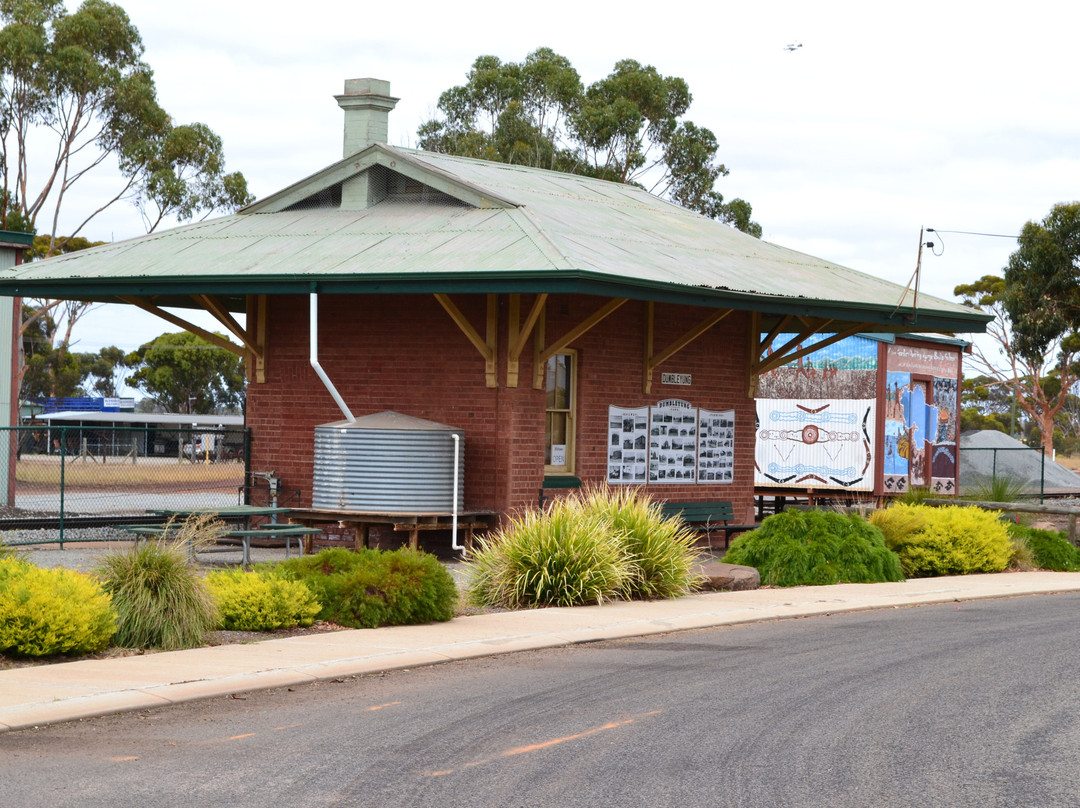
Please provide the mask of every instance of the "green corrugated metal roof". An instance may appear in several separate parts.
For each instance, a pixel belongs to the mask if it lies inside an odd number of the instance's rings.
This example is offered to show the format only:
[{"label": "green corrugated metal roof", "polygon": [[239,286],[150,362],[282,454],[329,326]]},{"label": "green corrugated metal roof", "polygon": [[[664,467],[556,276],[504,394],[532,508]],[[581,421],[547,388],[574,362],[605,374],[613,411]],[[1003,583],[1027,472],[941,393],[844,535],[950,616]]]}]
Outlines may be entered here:
[{"label": "green corrugated metal roof", "polygon": [[[235,214],[0,272],[0,293],[110,299],[117,295],[156,295],[161,305],[185,305],[187,293],[220,294],[239,310],[245,293],[297,293],[316,288],[325,292],[581,292],[861,320],[896,329],[981,330],[987,316],[951,302],[920,295],[917,321],[911,319],[910,294],[901,309],[902,287],[806,254],[763,242],[629,186],[555,172],[376,145]],[[348,210],[337,207],[341,184],[365,171],[377,176],[407,177],[412,187],[364,209]]]}]

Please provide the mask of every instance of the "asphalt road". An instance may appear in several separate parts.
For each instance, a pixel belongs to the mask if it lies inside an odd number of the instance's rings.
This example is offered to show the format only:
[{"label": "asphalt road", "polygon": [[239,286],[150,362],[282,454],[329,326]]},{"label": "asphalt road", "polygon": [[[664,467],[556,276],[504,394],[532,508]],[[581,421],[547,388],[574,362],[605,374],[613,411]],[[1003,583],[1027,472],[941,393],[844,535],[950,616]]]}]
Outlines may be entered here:
[{"label": "asphalt road", "polygon": [[7,808],[85,806],[537,806],[919,806],[1080,806],[1080,690],[1077,683],[1080,595],[1068,594],[925,606],[747,625],[509,655],[204,702],[0,735],[1,804]]}]

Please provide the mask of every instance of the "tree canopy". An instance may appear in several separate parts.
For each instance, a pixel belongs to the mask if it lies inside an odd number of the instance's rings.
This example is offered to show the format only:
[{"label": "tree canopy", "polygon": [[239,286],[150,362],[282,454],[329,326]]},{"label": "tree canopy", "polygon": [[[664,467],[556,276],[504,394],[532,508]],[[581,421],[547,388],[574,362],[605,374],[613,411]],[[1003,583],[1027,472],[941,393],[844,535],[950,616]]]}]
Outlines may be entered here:
[{"label": "tree canopy", "polygon": [[550,169],[638,185],[659,196],[760,238],[762,227],[752,220],[752,206],[742,198],[727,202],[714,184],[729,171],[717,160],[718,140],[710,130],[683,119],[693,98],[684,79],[663,75],[654,67],[628,59],[619,61],[611,74],[585,88],[569,60],[548,48],[539,48],[520,62],[504,62],[490,54],[476,58],[464,84],[442,93],[437,105],[442,117],[424,122],[418,130],[420,147],[432,151]]},{"label": "tree canopy", "polygon": [[127,384],[143,391],[167,412],[190,414],[208,414],[243,405],[245,397],[245,380],[243,362],[239,357],[190,332],[164,333],[128,355],[125,360],[128,366],[137,370],[125,380]]},{"label": "tree canopy", "polygon": [[1054,204],[1049,214],[1040,222],[1027,222],[1018,238],[1019,248],[1011,255],[1004,272],[1004,305],[1012,321],[1015,351],[1033,359],[1044,354],[1057,342],[1080,329],[1080,202]]}]

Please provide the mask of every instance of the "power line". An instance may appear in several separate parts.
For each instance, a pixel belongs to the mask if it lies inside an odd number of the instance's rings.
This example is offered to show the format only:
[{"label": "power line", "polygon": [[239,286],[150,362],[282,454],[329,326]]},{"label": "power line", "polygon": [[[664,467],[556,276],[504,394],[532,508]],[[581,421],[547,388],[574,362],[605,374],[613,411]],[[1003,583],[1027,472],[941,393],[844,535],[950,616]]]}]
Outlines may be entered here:
[{"label": "power line", "polygon": [[1019,235],[995,234],[967,231],[939,230],[932,228],[926,228],[926,232],[944,233],[953,234],[960,234],[987,237],[998,237],[1014,239],[1022,238],[1025,236]]}]

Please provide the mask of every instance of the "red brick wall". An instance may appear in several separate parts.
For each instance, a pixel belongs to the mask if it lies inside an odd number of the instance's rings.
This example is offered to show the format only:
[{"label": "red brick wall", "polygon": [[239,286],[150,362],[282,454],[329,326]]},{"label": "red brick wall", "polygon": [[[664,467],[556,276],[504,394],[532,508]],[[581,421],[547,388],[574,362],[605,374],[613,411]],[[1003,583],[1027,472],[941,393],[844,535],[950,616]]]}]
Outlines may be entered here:
[{"label": "red brick wall", "polygon": [[[506,388],[507,296],[500,297],[499,388],[486,388],[484,360],[432,296],[322,296],[320,300],[319,361],[356,417],[388,409],[465,429],[465,507],[505,510],[534,504],[543,475],[544,392],[532,388],[532,340],[521,354],[519,387]],[[654,485],[654,494],[665,499],[721,499],[735,501],[738,519],[751,508],[753,491],[754,406],[746,396],[747,316],[734,313],[655,372],[651,395],[642,392],[644,303],[629,302],[571,346],[578,351],[578,388],[577,475],[587,482],[601,482],[606,474],[608,405],[638,407],[667,398],[682,398],[699,408],[736,410],[735,483],[727,485]],[[343,417],[309,364],[308,297],[271,297],[266,384],[249,384],[247,413],[253,437],[252,468],[257,471],[276,470],[285,488],[300,489],[303,504],[310,504],[314,427]],[[602,298],[554,296],[548,300],[545,328],[549,343],[605,303]],[[710,313],[704,309],[657,304],[655,320],[655,348],[661,350]],[[484,295],[462,296],[453,301],[483,335],[487,304]],[[691,388],[660,385],[660,370],[694,374]],[[522,301],[522,318],[533,301],[526,295]]]}]

